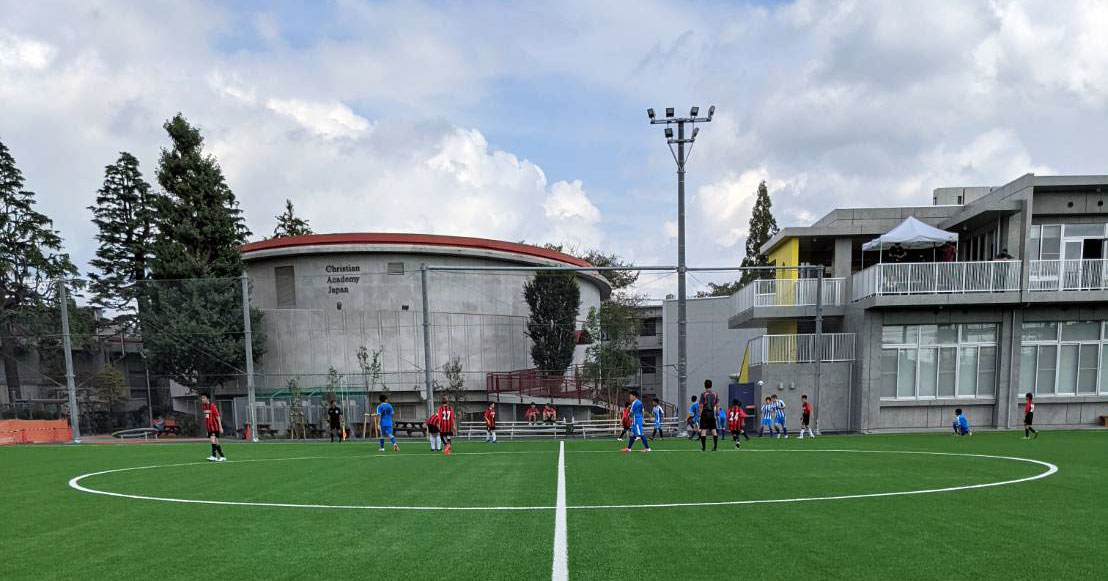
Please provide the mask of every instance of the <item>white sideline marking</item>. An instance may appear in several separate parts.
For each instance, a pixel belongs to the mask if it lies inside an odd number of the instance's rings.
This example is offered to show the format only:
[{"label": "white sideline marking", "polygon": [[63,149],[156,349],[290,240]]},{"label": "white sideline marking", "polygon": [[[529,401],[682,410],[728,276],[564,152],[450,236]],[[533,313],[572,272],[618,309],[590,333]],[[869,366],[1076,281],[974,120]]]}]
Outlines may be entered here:
[{"label": "white sideline marking", "polygon": [[[822,501],[925,494],[959,491],[1023,483],[1048,477],[1060,471],[1056,465],[1041,460],[1007,456],[960,453],[913,451],[836,449],[747,450],[740,453],[769,452],[809,452],[884,454],[911,454],[996,459],[1030,463],[1042,466],[1048,469],[1038,474],[1018,479],[943,488],[833,496],[703,502],[688,502],[649,504],[565,506],[564,483],[564,443],[559,444],[559,488],[558,499],[565,510],[686,507]],[[162,468],[212,464],[206,461],[112,469],[79,475],[69,480],[68,485],[75,490],[92,494],[132,499],[194,504],[291,508],[365,510],[426,511],[526,511],[555,510],[557,515],[560,506],[478,506],[474,507],[343,505],[254,502],[187,499],[126,494],[84,487],[80,482],[84,479],[106,474]],[[430,454],[371,454],[363,456],[311,456],[240,460],[228,463],[276,462],[315,459],[348,459],[354,457],[384,458],[434,456]],[[531,452],[480,452],[471,455],[509,454]],[[578,451],[573,453],[596,452],[592,451]],[[557,521],[556,517],[556,540],[557,545]]]},{"label": "white sideline marking", "polygon": [[554,541],[553,550],[552,581],[568,581],[568,554],[565,477],[564,448],[564,441],[559,443],[559,454],[558,459]]}]

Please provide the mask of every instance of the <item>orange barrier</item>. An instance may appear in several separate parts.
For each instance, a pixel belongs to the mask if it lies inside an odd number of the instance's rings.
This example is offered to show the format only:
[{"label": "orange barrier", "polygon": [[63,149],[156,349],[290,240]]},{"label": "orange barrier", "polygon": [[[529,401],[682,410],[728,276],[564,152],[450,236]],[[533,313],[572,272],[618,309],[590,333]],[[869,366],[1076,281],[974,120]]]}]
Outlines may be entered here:
[{"label": "orange barrier", "polygon": [[0,420],[0,444],[40,443],[65,442],[72,439],[72,433],[69,424],[66,420]]}]

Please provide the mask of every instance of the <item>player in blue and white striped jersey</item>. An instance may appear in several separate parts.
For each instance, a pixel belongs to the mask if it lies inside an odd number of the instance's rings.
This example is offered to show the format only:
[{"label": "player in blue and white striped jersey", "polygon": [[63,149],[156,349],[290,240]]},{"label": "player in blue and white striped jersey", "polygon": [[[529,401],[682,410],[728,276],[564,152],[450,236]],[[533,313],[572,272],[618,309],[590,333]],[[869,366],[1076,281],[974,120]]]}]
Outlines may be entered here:
[{"label": "player in blue and white striped jersey", "polygon": [[776,412],[776,407],[772,402],[772,397],[766,397],[764,404],[760,406],[761,424],[759,432],[759,437],[763,436],[764,432],[767,428],[770,430],[772,438],[774,426],[773,422]]},{"label": "player in blue and white striped jersey", "polygon": [[778,398],[779,397],[774,393],[772,403],[777,407],[774,416],[774,426],[775,430],[780,430],[778,437],[783,437],[787,439],[788,436],[787,431],[785,409],[786,405],[784,401]]}]

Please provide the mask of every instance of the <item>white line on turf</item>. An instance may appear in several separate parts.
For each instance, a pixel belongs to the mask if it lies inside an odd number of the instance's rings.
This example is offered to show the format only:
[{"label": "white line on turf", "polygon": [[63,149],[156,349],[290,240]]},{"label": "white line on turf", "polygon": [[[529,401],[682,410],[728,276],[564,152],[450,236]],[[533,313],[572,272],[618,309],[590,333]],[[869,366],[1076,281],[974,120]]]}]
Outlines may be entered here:
[{"label": "white line on turf", "polygon": [[566,499],[564,449],[564,442],[559,442],[559,450],[557,476],[554,541],[553,548],[552,581],[568,581],[568,551],[566,505]]},{"label": "white line on turf", "polygon": [[[703,502],[643,504],[633,505],[591,505],[565,506],[566,510],[645,508],[660,508],[803,502],[912,495],[960,491],[1021,483],[1045,478],[1059,472],[1058,467],[1048,462],[1018,457],[978,454],[917,451],[834,449],[795,449],[791,450],[747,450],[742,453],[763,452],[814,452],[878,454],[911,454],[995,459],[1031,463],[1048,468],[1044,472],[1027,477],[1002,481],[944,488],[833,496]],[[209,462],[191,462],[187,463],[120,468],[84,474],[70,479],[67,485],[78,491],[94,494],[131,499],[193,504],[293,508],[365,510],[426,511],[520,511],[557,510],[558,506],[478,506],[474,507],[343,505],[253,502],[188,499],[127,494],[88,488],[79,483],[84,479],[112,473],[209,464]],[[310,456],[281,458],[237,460],[228,464],[290,461],[316,459],[347,459],[360,456]],[[430,454],[372,454],[359,457],[380,458],[435,456]],[[564,487],[564,443],[559,444],[559,481]],[[521,454],[532,452],[475,452],[468,455]],[[575,451],[574,453],[587,453],[604,451]]]}]

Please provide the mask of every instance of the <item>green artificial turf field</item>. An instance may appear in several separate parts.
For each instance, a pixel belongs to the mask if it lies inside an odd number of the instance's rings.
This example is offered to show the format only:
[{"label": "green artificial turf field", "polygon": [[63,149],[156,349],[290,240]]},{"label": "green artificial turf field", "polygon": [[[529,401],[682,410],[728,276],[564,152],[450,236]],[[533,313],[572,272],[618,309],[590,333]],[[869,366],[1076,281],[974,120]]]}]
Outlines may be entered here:
[{"label": "green artificial turf field", "polygon": [[[803,578],[808,579],[1032,579],[1101,578],[1108,573],[1108,431],[1045,432],[1038,440],[1024,441],[1020,432],[984,433],[962,438],[946,434],[838,436],[801,440],[754,439],[739,452],[721,440],[720,453],[700,453],[697,445],[681,438],[659,441],[653,454],[621,454],[614,440],[568,441],[563,452],[569,579]],[[360,443],[225,443],[229,463],[208,464],[206,443],[0,447],[0,522],[5,523],[0,558],[2,579],[193,579],[214,576],[223,579],[550,579],[554,552],[559,443],[548,441],[489,444],[459,441],[452,458],[430,453],[422,442],[403,442],[399,453],[377,451],[375,445]],[[722,504],[743,501],[865,495],[959,487],[1025,479],[1017,483],[934,493],[791,502]],[[207,504],[110,496],[73,489],[67,482],[82,474],[149,466],[88,476],[77,483],[88,489],[135,496],[254,504]],[[1049,465],[959,454],[1019,457],[1056,465],[1059,472],[1040,478]]]}]

